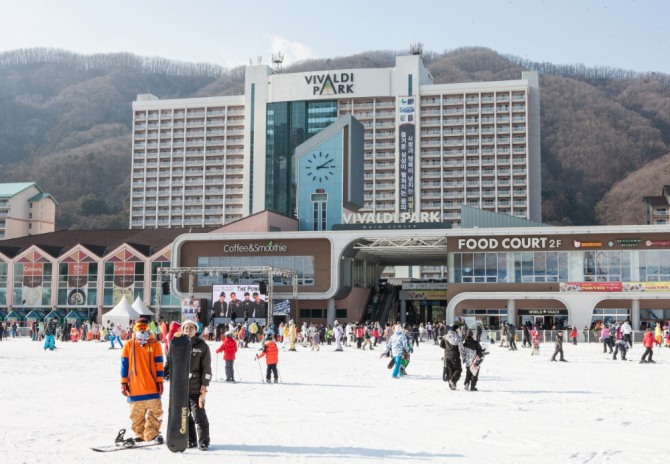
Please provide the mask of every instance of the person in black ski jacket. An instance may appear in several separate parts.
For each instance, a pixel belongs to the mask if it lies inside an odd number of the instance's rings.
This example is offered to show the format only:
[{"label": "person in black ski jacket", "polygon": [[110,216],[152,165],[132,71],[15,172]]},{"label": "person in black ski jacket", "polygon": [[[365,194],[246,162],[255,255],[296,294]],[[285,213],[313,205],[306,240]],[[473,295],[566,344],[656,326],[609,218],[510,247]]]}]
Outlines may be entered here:
[{"label": "person in black ski jacket", "polygon": [[559,330],[556,332],[555,351],[551,359],[551,361],[556,361],[556,356],[560,353],[560,357],[559,361],[566,362],[564,358],[563,350],[562,346],[563,342],[563,330]]},{"label": "person in black ski jacket", "polygon": [[191,351],[189,385],[189,448],[199,447],[200,451],[206,451],[210,443],[209,423],[205,408],[205,397],[212,377],[211,368],[211,353],[208,345],[197,333],[198,326],[196,322],[187,319],[182,325],[182,331],[191,338]]},{"label": "person in black ski jacket", "polygon": [[458,327],[455,323],[440,340],[440,347],[444,349],[444,355],[443,359],[444,363],[443,380],[448,381],[449,386],[452,390],[456,390],[456,385],[462,373],[461,360],[461,356],[462,340],[457,331]]},{"label": "person in black ski jacket", "polygon": [[[476,385],[478,381],[478,367],[484,356],[483,350],[480,343],[474,339],[474,335],[472,330],[469,330],[463,343],[463,348],[462,353],[463,357],[463,361],[466,366],[466,375],[464,385],[466,390],[477,391]],[[471,369],[475,369],[477,373],[473,373]]]},{"label": "person in black ski jacket", "polygon": [[516,329],[514,325],[512,324],[508,324],[507,331],[508,329],[508,336],[509,350],[513,350],[513,351],[518,349],[516,343],[515,339],[516,335]]}]

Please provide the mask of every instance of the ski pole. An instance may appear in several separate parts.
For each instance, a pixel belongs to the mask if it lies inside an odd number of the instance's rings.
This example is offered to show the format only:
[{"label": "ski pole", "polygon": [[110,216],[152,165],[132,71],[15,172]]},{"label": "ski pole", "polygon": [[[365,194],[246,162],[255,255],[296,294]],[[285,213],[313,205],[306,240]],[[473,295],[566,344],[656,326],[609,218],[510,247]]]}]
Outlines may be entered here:
[{"label": "ski pole", "polygon": [[234,363],[234,366],[235,372],[240,382],[241,380],[242,382],[242,379],[239,373],[239,371],[235,365]]},{"label": "ski pole", "polygon": [[261,376],[261,381],[264,382],[265,380],[263,376],[262,367],[261,369],[260,361],[256,355],[256,359],[259,367],[259,371]]},{"label": "ski pole", "polygon": [[280,372],[278,368],[276,367],[278,379],[279,379],[279,382],[283,384],[282,378]]}]

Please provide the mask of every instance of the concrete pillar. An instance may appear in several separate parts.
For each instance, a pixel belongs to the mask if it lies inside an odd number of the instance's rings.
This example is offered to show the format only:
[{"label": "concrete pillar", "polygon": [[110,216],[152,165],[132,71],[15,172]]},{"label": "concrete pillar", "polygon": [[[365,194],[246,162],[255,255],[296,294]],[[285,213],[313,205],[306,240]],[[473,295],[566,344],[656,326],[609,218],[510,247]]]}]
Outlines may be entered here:
[{"label": "concrete pillar", "polygon": [[406,303],[407,305],[406,300],[400,300],[400,321],[403,326],[406,322],[407,310]]},{"label": "concrete pillar", "polygon": [[327,325],[328,325],[332,326],[336,318],[336,315],[335,300],[331,298],[327,300]]},{"label": "concrete pillar", "polygon": [[633,299],[631,302],[631,326],[635,332],[640,330],[640,299]]},{"label": "concrete pillar", "polygon": [[507,303],[507,322],[512,324],[517,325],[516,318],[517,312],[516,314],[515,301],[514,299],[509,299]]}]

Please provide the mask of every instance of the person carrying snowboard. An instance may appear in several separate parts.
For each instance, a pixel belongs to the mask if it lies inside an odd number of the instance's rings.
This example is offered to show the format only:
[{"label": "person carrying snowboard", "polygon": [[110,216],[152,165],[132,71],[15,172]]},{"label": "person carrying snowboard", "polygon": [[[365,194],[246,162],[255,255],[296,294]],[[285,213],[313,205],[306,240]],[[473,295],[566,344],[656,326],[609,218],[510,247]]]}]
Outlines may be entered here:
[{"label": "person carrying snowboard", "polygon": [[273,335],[269,334],[263,344],[260,354],[255,355],[256,360],[265,356],[267,365],[266,372],[266,382],[271,384],[271,373],[274,377],[274,383],[278,383],[278,373],[277,369],[278,359],[278,353],[279,351]]},{"label": "person carrying snowboard", "polygon": [[387,356],[390,352],[393,358],[393,366],[392,377],[396,379],[400,377],[400,372],[402,359],[407,350],[408,341],[406,337],[403,328],[398,323],[392,336],[388,339],[385,350],[379,357]]},{"label": "person carrying snowboard", "polygon": [[444,363],[443,374],[443,380],[448,381],[450,389],[455,390],[457,382],[460,378],[462,371],[460,354],[463,343],[461,338],[457,331],[459,326],[454,323],[440,341],[440,347],[444,349],[444,354],[443,359]]},{"label": "person carrying snowboard", "polygon": [[465,389],[471,391],[477,391],[476,385],[478,381],[479,366],[484,356],[482,348],[480,343],[474,339],[474,335],[472,330],[468,330],[466,337],[463,343],[463,348],[462,353],[463,362],[466,366],[466,375],[464,383]]},{"label": "person carrying snowboard", "polygon": [[130,417],[135,438],[134,442],[150,441],[163,442],[160,432],[163,415],[161,396],[163,392],[163,351],[161,345],[150,333],[147,319],[141,318],[134,325],[132,338],[122,347],[121,358],[121,393],[126,396],[130,407]]},{"label": "person carrying snowboard", "polygon": [[[182,323],[181,329],[191,340],[190,372],[189,379],[189,440],[188,447],[193,448],[198,446],[201,451],[206,451],[210,443],[209,423],[205,408],[205,399],[212,376],[211,369],[211,356],[209,347],[203,338],[198,336],[198,324],[191,320],[187,320]],[[175,337],[182,336],[182,332],[176,332]]]},{"label": "person carrying snowboard", "polygon": [[225,364],[225,368],[226,382],[235,382],[234,375],[234,365],[235,355],[237,351],[238,347],[233,338],[233,333],[230,331],[226,331],[224,340],[221,345],[216,351],[217,354],[223,351],[224,354],[223,357]]}]

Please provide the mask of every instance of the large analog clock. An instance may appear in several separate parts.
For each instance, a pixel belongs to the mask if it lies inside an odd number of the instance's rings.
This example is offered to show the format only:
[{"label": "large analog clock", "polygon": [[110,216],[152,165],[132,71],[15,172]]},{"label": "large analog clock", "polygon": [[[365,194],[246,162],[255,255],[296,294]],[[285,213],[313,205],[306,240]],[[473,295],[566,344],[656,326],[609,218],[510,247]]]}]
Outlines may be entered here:
[{"label": "large analog clock", "polygon": [[304,166],[306,174],[311,181],[320,183],[326,181],[335,176],[336,161],[329,153],[319,152],[317,153],[313,153],[308,156]]}]

